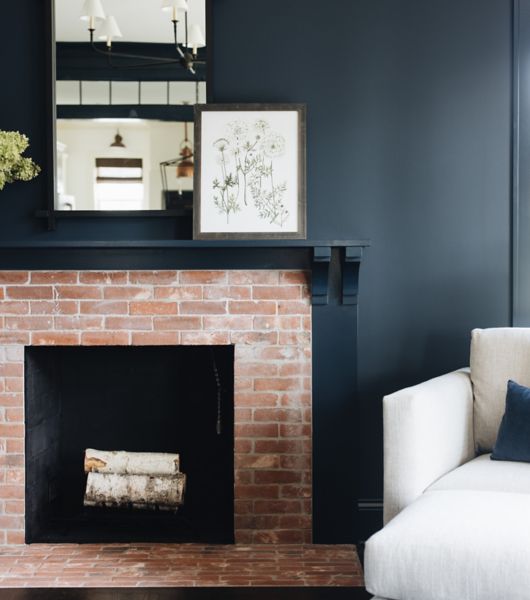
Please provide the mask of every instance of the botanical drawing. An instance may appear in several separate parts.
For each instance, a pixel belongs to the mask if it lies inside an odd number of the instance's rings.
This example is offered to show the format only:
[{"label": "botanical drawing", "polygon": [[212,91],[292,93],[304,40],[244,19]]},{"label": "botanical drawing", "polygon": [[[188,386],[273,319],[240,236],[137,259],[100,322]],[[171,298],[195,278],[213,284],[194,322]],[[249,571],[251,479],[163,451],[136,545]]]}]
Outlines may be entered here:
[{"label": "botanical drawing", "polygon": [[260,218],[272,225],[283,227],[289,215],[284,203],[287,186],[286,181],[275,181],[275,162],[285,153],[285,138],[279,133],[272,131],[270,124],[264,119],[258,119],[251,124],[243,120],[235,120],[227,124],[224,137],[218,139],[213,143],[216,153],[221,177],[213,179],[214,203],[220,214],[225,214],[227,225],[230,221],[230,215],[242,211],[252,203]]}]

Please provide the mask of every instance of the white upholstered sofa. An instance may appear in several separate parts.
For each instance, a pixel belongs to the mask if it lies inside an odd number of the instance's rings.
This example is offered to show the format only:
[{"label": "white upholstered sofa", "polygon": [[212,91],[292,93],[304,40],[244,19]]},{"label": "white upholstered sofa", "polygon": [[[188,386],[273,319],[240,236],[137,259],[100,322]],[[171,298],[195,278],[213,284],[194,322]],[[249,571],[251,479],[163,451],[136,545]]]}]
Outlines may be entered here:
[{"label": "white upholstered sofa", "polygon": [[507,381],[511,379],[530,387],[530,329],[501,328],[472,331],[470,368],[454,372],[384,397],[384,528],[368,540],[365,551],[365,577],[367,590],[380,599],[401,600],[530,600],[530,463],[491,461],[490,456],[504,411]]}]

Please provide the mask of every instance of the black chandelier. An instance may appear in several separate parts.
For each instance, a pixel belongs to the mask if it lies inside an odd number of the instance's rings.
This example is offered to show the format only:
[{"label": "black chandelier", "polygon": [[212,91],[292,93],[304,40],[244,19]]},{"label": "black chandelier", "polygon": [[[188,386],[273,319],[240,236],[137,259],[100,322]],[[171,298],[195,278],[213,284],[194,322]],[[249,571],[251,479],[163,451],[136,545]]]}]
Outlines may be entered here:
[{"label": "black chandelier", "polygon": [[[88,29],[90,36],[90,45],[94,51],[107,57],[109,66],[115,68],[135,68],[179,64],[191,73],[196,74],[195,66],[206,62],[198,59],[198,49],[205,46],[204,36],[199,25],[195,24],[188,26],[188,0],[163,0],[161,10],[169,13],[173,27],[173,35],[176,54],[175,58],[159,57],[112,51],[112,41],[123,37],[115,16],[105,14],[101,0],[85,0],[82,12],[81,19],[88,22]],[[184,44],[178,42],[178,27],[182,13],[184,17]],[[95,42],[96,28],[98,29],[97,38],[105,42],[106,50],[101,49]],[[118,64],[113,60],[114,58],[140,61],[134,64],[122,62]]]}]

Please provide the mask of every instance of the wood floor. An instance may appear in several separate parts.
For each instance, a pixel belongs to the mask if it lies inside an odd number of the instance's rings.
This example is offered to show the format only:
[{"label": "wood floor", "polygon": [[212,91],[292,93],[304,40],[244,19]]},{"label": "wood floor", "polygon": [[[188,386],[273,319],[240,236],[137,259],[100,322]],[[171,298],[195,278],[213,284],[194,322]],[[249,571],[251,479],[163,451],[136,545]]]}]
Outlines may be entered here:
[{"label": "wood floor", "polygon": [[373,597],[361,588],[340,587],[310,588],[215,588],[147,589],[90,589],[86,588],[70,589],[0,589],[0,600],[207,600],[211,599],[218,600],[367,600]]}]

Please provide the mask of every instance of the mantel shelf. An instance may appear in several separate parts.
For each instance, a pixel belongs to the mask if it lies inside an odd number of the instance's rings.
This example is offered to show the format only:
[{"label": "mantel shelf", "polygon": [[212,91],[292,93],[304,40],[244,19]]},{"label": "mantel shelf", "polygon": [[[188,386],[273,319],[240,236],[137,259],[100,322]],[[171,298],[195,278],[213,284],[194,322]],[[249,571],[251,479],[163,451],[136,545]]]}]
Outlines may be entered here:
[{"label": "mantel shelf", "polygon": [[[311,270],[312,305],[327,305],[330,301],[347,305],[357,305],[358,274],[364,248],[370,245],[367,240],[142,240],[88,241],[45,240],[37,242],[0,241],[0,269],[2,254],[16,254],[17,264],[23,269],[35,264],[36,257],[48,255],[59,256],[66,269],[79,268],[87,254],[98,251],[100,259],[107,260],[110,268],[117,270],[131,268],[132,255],[165,254],[170,269],[298,269]],[[149,268],[149,263],[144,261],[141,268]]]},{"label": "mantel shelf", "polygon": [[160,249],[166,248],[171,249],[207,249],[270,248],[291,248],[312,249],[317,247],[338,248],[364,248],[371,244],[366,240],[238,240],[148,240],[78,241],[55,240],[51,241],[28,242],[0,241],[0,249],[14,249],[18,248],[49,249],[87,249],[91,248],[98,249],[132,248],[137,249],[147,248]]}]

